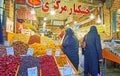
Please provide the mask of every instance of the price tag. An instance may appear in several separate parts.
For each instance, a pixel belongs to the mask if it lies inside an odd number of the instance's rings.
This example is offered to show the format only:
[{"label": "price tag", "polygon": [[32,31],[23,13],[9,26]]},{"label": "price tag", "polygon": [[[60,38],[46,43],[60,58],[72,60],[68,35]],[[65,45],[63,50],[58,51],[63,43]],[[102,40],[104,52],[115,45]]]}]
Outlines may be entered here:
[{"label": "price tag", "polygon": [[48,55],[52,55],[52,49],[47,49],[46,54]]},{"label": "price tag", "polygon": [[56,49],[55,56],[60,56],[60,49]]},{"label": "price tag", "polygon": [[9,46],[10,42],[9,44],[9,41],[4,41],[4,46]]},{"label": "price tag", "polygon": [[32,56],[34,51],[34,49],[32,48],[28,48],[27,53],[28,56]]},{"label": "price tag", "polygon": [[65,66],[64,64],[63,75],[63,76],[70,75],[74,74],[73,73],[72,67],[68,64],[66,64]]},{"label": "price tag", "polygon": [[112,39],[111,43],[115,48],[117,44],[114,39],[113,41]]},{"label": "price tag", "polygon": [[63,76],[64,67],[60,67],[59,69],[62,75]]},{"label": "price tag", "polygon": [[27,70],[28,72],[28,76],[38,76],[38,74],[37,67],[32,67],[34,68],[28,68]]},{"label": "price tag", "polygon": [[55,45],[58,45],[58,40],[56,40],[54,41]]},{"label": "price tag", "polygon": [[113,46],[116,47],[117,45],[117,44],[114,40]]},{"label": "price tag", "polygon": [[10,47],[6,48],[7,55],[14,55],[14,48],[13,47]]},{"label": "price tag", "polygon": [[108,43],[105,43],[105,46],[103,47],[108,48],[109,47]]}]

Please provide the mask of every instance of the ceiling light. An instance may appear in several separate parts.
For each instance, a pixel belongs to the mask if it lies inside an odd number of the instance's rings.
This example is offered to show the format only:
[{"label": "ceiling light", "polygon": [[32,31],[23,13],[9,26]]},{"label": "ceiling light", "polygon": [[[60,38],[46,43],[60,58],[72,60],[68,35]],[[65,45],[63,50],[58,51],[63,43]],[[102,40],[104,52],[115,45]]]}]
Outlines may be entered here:
[{"label": "ceiling light", "polygon": [[51,9],[50,13],[51,15],[55,15],[55,10],[53,9]]},{"label": "ceiling light", "polygon": [[95,18],[94,14],[90,14],[90,19],[94,19]]},{"label": "ceiling light", "polygon": [[98,15],[98,18],[97,23],[101,23],[100,15]]},{"label": "ceiling light", "polygon": [[44,17],[44,21],[48,20],[46,19],[48,18]]},{"label": "ceiling light", "polygon": [[74,21],[74,24],[78,23],[76,22],[78,21]]},{"label": "ceiling light", "polygon": [[33,8],[31,11],[31,14],[35,14],[35,10]]},{"label": "ceiling light", "polygon": [[44,22],[43,25],[43,27],[46,27],[46,22]]}]

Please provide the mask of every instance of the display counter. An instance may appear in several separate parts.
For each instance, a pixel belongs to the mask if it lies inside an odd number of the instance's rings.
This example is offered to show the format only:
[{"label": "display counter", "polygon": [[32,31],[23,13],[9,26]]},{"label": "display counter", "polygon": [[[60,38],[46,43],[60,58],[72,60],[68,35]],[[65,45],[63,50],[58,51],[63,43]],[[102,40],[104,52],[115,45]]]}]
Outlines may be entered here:
[{"label": "display counter", "polygon": [[102,54],[103,58],[107,59],[120,64],[120,57],[118,57],[116,56],[107,49],[104,48],[102,51]]}]

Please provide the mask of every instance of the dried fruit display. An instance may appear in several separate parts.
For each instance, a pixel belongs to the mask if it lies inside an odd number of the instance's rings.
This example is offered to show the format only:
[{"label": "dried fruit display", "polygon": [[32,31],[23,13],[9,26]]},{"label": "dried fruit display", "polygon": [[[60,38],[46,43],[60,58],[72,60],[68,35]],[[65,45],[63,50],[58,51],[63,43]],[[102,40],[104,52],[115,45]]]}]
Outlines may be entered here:
[{"label": "dried fruit display", "polygon": [[33,56],[44,55],[46,55],[46,46],[42,44],[36,43],[29,45],[29,47],[34,49],[34,51]]},{"label": "dried fruit display", "polygon": [[45,55],[46,56],[41,56],[40,58],[41,70],[42,76],[60,76],[60,72],[59,71],[56,63],[53,56],[49,56]]},{"label": "dried fruit display", "polygon": [[23,34],[15,34],[13,38],[13,42],[11,42],[11,45],[14,41],[14,40],[23,42],[27,44],[30,37],[29,35]]},{"label": "dried fruit display", "polygon": [[13,56],[9,55],[9,56],[0,57],[0,76],[15,76],[17,70],[19,65],[20,65],[21,59],[20,57]]},{"label": "dried fruit display", "polygon": [[53,38],[49,38],[45,36],[41,36],[40,39],[41,39],[41,43],[45,42],[47,44],[54,44],[54,40],[51,39]]},{"label": "dried fruit display", "polygon": [[21,61],[20,67],[18,72],[18,76],[28,76],[28,74],[27,69],[30,68],[37,67],[38,71],[38,76],[40,73],[39,72],[40,66],[39,57],[25,56],[22,57],[22,63]]},{"label": "dried fruit display", "polygon": [[15,41],[17,42],[13,42],[12,46],[14,47],[15,54],[16,56],[21,55],[26,55],[27,51],[28,47],[29,48],[28,44],[24,44],[26,43],[19,41]]},{"label": "dried fruit display", "polygon": [[28,42],[28,44],[39,43],[40,43],[40,36],[38,35],[33,35],[31,36],[30,37],[30,38]]},{"label": "dried fruit display", "polygon": [[68,64],[66,58],[67,57],[55,57],[57,63],[59,67],[64,67],[65,64]]}]

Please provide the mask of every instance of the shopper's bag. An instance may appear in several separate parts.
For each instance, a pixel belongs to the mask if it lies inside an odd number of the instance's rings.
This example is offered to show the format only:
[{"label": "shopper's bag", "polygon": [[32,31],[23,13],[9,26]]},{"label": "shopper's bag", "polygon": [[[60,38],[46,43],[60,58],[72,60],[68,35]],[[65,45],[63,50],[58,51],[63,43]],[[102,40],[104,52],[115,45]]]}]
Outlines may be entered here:
[{"label": "shopper's bag", "polygon": [[98,75],[96,76],[102,76],[102,73],[98,73]]},{"label": "shopper's bag", "polygon": [[81,45],[81,48],[85,49],[86,48],[86,44],[87,36],[86,34],[85,37]]},{"label": "shopper's bag", "polygon": [[84,55],[82,55],[82,60],[80,65],[84,70]]}]

